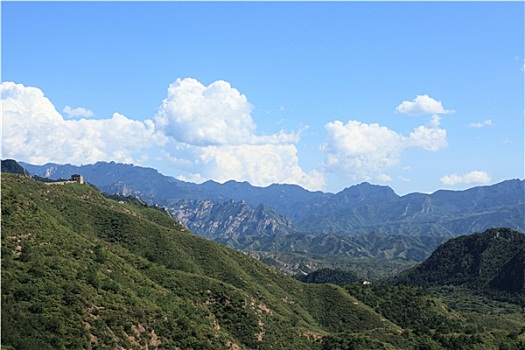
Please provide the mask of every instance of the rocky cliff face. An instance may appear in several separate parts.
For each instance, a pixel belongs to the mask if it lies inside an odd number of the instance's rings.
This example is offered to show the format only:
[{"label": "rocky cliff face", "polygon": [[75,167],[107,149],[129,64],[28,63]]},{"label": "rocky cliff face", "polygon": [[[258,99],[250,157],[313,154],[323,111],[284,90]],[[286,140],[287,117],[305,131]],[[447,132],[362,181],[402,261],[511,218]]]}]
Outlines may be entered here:
[{"label": "rocky cliff face", "polygon": [[179,221],[191,230],[199,235],[213,239],[224,238],[228,239],[232,238],[236,239],[243,236],[248,235],[268,236],[285,235],[297,232],[290,221],[272,209],[261,204],[257,208],[253,209],[244,201],[238,201],[230,200],[220,203],[209,200],[182,200],[170,208],[171,213],[175,219]]}]

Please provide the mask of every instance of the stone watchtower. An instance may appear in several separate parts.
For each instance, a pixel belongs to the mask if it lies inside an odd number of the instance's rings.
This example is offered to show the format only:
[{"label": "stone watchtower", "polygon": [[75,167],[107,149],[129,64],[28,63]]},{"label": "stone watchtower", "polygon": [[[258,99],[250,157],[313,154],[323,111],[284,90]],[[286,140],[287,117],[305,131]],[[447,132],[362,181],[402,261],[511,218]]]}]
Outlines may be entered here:
[{"label": "stone watchtower", "polygon": [[84,182],[83,176],[78,174],[73,174],[75,175],[71,175],[71,181],[75,181],[80,184],[83,184]]}]

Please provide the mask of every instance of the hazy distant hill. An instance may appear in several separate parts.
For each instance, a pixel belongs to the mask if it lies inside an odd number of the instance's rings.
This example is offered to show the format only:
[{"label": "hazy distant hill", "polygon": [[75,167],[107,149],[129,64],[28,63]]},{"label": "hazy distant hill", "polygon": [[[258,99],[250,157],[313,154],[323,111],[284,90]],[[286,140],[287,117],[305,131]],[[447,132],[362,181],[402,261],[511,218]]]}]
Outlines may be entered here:
[{"label": "hazy distant hill", "polygon": [[168,199],[174,198],[176,200],[195,197],[194,188],[194,184],[188,183],[160,174],[157,170],[150,168],[138,167],[131,165],[112,162],[99,162],[90,165],[76,166],[68,164],[62,165],[49,163],[41,166],[35,166],[22,162],[19,163],[33,175],[37,175],[43,177],[56,179],[61,178],[68,178],[73,174],[83,174],[84,180],[96,186],[103,192],[112,194],[117,193],[124,195],[133,195],[141,197],[145,201],[164,205],[168,203]]},{"label": "hazy distant hill", "polygon": [[[490,186],[475,187],[464,191],[438,191],[432,194],[413,193],[400,197],[396,196],[388,187],[363,184],[346,189],[330,199],[326,210],[321,209],[311,213],[306,219],[296,223],[302,229],[309,232],[340,233],[350,232],[356,234],[374,231],[387,234],[456,236],[460,234],[482,231],[492,227],[509,227],[521,230],[525,229],[525,180],[509,180]],[[340,200],[333,206],[332,198],[348,198],[348,202],[357,204],[344,205],[345,201]],[[360,205],[358,198],[366,198],[366,202]]]},{"label": "hazy distant hill", "polygon": [[212,200],[218,202],[223,202],[229,200],[244,201],[253,208],[262,204],[274,208],[282,215],[293,219],[294,215],[302,213],[298,210],[311,203],[332,196],[332,194],[308,191],[296,185],[283,185],[275,184],[264,188],[253,186],[246,182],[229,181],[222,184],[212,181],[197,184],[181,181],[171,177],[162,175],[155,169],[111,162],[98,162],[92,165],[86,165],[80,166],[55,164],[51,163],[39,166],[19,162],[33,175],[55,178],[67,178],[74,173],[79,173],[83,175],[85,180],[95,185],[103,192],[138,196],[147,201],[165,205],[171,205],[186,199]]},{"label": "hazy distant hill", "polygon": [[[483,231],[492,227],[508,227],[518,230],[525,230],[525,180],[508,180],[495,185],[475,187],[464,191],[440,191],[430,194],[414,193],[399,197],[390,187],[364,183],[349,187],[336,194],[308,191],[296,185],[272,185],[264,188],[253,186],[245,182],[229,181],[223,184],[210,181],[200,184],[185,182],[160,174],[154,169],[122,164],[100,162],[93,165],[78,166],[51,164],[37,166],[21,163],[33,174],[46,177],[67,178],[73,173],[82,173],[86,181],[95,185],[104,192],[138,196],[144,201],[168,206],[173,215],[196,233],[240,249],[281,249],[287,252],[301,246],[299,251],[310,252],[317,248],[307,245],[314,235],[332,241],[330,245],[342,247],[331,251],[345,254],[344,236],[356,236],[374,232],[384,235],[424,237],[430,236],[450,238],[463,234]],[[230,217],[233,212],[236,216],[235,221]],[[436,248],[430,244],[429,249]]]}]

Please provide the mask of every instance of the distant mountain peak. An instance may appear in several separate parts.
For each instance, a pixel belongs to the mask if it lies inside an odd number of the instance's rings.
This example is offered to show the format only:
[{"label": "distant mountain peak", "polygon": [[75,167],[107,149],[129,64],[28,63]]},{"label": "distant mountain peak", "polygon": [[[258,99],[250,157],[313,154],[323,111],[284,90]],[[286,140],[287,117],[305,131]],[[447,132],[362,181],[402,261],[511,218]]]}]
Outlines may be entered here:
[{"label": "distant mountain peak", "polygon": [[230,200],[243,201],[253,210],[262,204],[270,208],[283,217],[292,221],[295,227],[304,233],[324,234],[329,233],[354,236],[374,231],[387,235],[431,236],[450,237],[484,230],[491,227],[505,226],[525,231],[524,197],[525,180],[509,180],[494,185],[477,187],[461,191],[438,191],[432,194],[415,193],[399,196],[388,186],[363,182],[349,187],[338,193],[311,192],[297,185],[275,184],[265,187],[252,186],[248,182],[228,181],[222,184],[211,180],[198,184],[182,181],[170,176],[161,175],[156,169],[113,162],[98,162],[91,165],[74,166],[49,163],[43,166],[21,164],[32,174],[49,177],[53,179],[68,178],[73,174],[82,174],[86,181],[96,186],[103,192],[111,194],[117,193],[137,196],[148,203],[170,207],[184,199],[209,200],[220,203]]},{"label": "distant mountain peak", "polygon": [[344,197],[350,199],[351,197],[354,201],[361,202],[366,202],[375,201],[379,199],[388,201],[393,200],[400,197],[395,193],[393,189],[388,186],[371,184],[367,182],[362,183],[346,188],[342,191],[336,194],[335,197]]},{"label": "distant mountain peak", "polygon": [[395,193],[393,189],[389,186],[385,185],[372,184],[368,182],[363,182],[358,184],[350,186],[346,188],[342,191],[341,192],[349,191],[364,190],[371,190],[369,189],[386,191],[390,192]]}]

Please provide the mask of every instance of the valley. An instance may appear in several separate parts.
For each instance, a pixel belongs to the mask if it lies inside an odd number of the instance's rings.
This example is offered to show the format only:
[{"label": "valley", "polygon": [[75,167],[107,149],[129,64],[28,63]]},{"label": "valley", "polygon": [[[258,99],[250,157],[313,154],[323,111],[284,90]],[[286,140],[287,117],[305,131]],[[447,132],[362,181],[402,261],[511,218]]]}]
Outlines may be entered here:
[{"label": "valley", "polygon": [[[2,173],[2,349],[104,348],[259,349],[355,349],[418,349],[424,346],[431,349],[480,347],[518,349],[525,345],[525,329],[523,280],[514,280],[515,275],[523,272],[524,234],[511,229],[493,229],[480,234],[461,236],[442,245],[424,262],[398,275],[408,267],[394,259],[362,258],[351,268],[361,273],[350,272],[346,260],[335,254],[325,261],[314,255],[306,259],[294,252],[258,256],[261,261],[287,262],[292,273],[301,266],[304,283],[287,276],[249,256],[264,252],[243,253],[195,235],[161,208],[122,195],[112,200],[88,184],[48,185],[24,175]],[[444,278],[427,286],[424,271],[433,271],[433,261],[456,255],[459,248],[471,255],[461,254],[491,273],[482,280],[466,273],[475,269],[461,262],[449,264],[463,279],[444,272]],[[389,261],[390,273],[381,275],[373,271],[373,261]],[[382,240],[390,236],[375,234],[364,241]],[[495,312],[497,321],[485,315],[488,307]],[[362,284],[369,276],[377,279],[370,285]],[[328,270],[315,260],[331,264]]]},{"label": "valley", "polygon": [[525,350],[525,237],[524,60],[525,1],[7,1],[0,3],[2,63],[0,90],[2,152],[0,179],[0,350]]},{"label": "valley", "polygon": [[[274,232],[270,229],[278,219],[294,227],[292,220],[261,204],[256,211],[245,203],[231,199],[219,202],[236,209],[223,216],[225,210],[212,201],[199,213],[191,212],[202,221],[214,219],[234,228],[219,239],[233,240],[249,249],[243,252],[213,241],[195,234],[173,214],[141,197],[126,193],[108,195],[89,184],[46,185],[17,168],[18,175],[2,172],[2,349],[119,348],[132,349],[298,349],[520,349],[525,346],[524,233],[512,228],[491,228],[475,233],[448,235],[398,235],[372,231],[364,235],[306,234],[294,230]],[[516,181],[500,185],[501,203],[488,199],[492,189],[476,189],[470,206],[487,211],[490,202],[507,209],[509,196],[505,189],[523,183]],[[275,220],[260,224],[253,212]],[[239,227],[252,227],[243,232]]]}]

